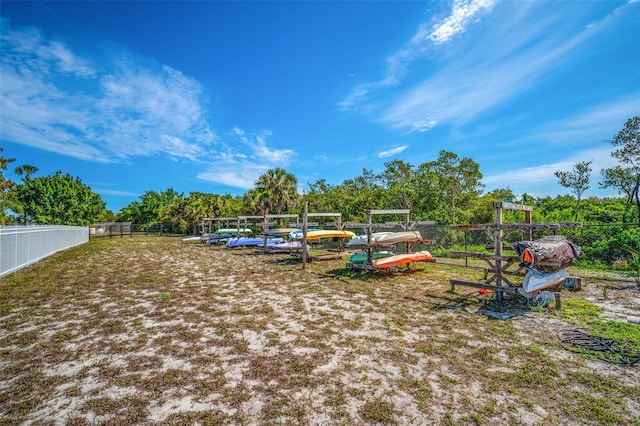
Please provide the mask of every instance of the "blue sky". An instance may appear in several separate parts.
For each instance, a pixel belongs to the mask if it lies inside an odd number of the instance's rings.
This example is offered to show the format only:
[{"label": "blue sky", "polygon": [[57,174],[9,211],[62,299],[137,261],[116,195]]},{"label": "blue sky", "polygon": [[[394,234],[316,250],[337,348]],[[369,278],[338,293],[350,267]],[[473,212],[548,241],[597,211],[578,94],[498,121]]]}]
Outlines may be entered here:
[{"label": "blue sky", "polygon": [[0,141],[4,156],[17,158],[4,175],[19,180],[10,173],[14,166],[28,164],[39,167],[38,177],[60,170],[78,177],[106,200],[108,208],[116,212],[149,190],[243,194],[268,168],[281,167],[297,176],[302,191],[319,178],[335,185],[361,174],[363,167],[381,173],[385,163],[397,158],[417,165],[436,159],[443,149],[478,162],[487,190],[510,187],[516,195],[553,196],[570,192],[558,184],[553,171],[571,169],[578,162],[592,160],[592,183],[585,196],[616,196],[615,191],[598,189],[601,169],[615,165],[609,141],[631,116],[640,114],[640,1],[538,1],[461,0],[421,2],[417,1],[157,2],[1,2]]}]

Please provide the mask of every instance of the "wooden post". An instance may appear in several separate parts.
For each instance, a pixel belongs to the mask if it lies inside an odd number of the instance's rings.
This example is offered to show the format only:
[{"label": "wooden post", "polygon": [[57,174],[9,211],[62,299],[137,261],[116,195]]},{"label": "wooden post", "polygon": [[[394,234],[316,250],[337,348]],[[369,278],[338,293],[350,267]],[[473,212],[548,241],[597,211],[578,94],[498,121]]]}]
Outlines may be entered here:
[{"label": "wooden post", "polygon": [[[501,259],[497,257],[502,255],[503,248],[502,246],[503,232],[501,228],[497,227],[497,228],[494,232],[494,238],[495,254],[497,258],[495,261],[495,269],[496,284],[498,287],[502,286],[502,264]],[[494,203],[495,215],[494,223],[498,226],[502,224],[502,203]],[[499,291],[496,291],[497,300],[502,301],[503,292]]]},{"label": "wooden post", "polygon": [[[532,210],[530,209],[524,211],[525,217],[525,223],[528,224],[532,224]],[[530,228],[526,230],[525,231],[525,239],[529,241],[532,241],[533,237],[533,230],[534,229]]]},{"label": "wooden post", "polygon": [[367,259],[366,264],[370,266],[371,264],[372,266],[372,249],[371,245],[372,241],[372,234],[373,230],[372,215],[371,210],[368,210],[367,213],[367,231],[366,229],[367,235]]},{"label": "wooden post", "polygon": [[309,202],[306,200],[305,205],[303,218],[302,237],[302,269],[304,270],[306,269],[307,251],[307,222],[308,208]]}]

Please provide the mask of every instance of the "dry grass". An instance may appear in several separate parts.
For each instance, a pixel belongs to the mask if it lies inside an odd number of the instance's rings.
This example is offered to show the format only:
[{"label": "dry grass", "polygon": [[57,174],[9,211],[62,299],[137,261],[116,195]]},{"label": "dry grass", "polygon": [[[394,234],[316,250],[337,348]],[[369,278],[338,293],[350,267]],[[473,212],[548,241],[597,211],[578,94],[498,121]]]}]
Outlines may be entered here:
[{"label": "dry grass", "polygon": [[[374,424],[593,424],[640,425],[640,373],[637,367],[619,367],[564,351],[555,336],[566,320],[546,310],[526,310],[526,314],[503,322],[475,312],[480,308],[499,308],[470,288],[449,293],[449,279],[470,277],[471,271],[433,264],[418,265],[412,272],[389,275],[369,274],[345,269],[345,261],[313,262],[303,272],[298,261],[285,255],[257,254],[253,251],[181,243],[179,239],[140,237],[97,240],[58,254],[2,280],[0,294],[0,424],[208,424],[338,424],[351,425]],[[637,312],[640,306],[638,289],[609,287],[606,301],[596,283],[590,283],[585,291],[564,297],[584,297],[611,308],[607,312]],[[507,308],[520,303],[514,299]]]}]

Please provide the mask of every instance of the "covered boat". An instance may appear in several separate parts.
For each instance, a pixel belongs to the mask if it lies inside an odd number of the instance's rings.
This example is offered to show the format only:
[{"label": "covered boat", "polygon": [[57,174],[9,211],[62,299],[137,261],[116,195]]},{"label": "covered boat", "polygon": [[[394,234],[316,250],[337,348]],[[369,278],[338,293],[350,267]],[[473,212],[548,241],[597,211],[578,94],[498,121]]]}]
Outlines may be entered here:
[{"label": "covered boat", "polygon": [[522,263],[529,268],[534,268],[542,272],[555,272],[565,268],[572,264],[582,253],[581,248],[564,237],[565,236],[547,236],[534,241],[522,241],[514,243],[513,247],[516,251]]}]

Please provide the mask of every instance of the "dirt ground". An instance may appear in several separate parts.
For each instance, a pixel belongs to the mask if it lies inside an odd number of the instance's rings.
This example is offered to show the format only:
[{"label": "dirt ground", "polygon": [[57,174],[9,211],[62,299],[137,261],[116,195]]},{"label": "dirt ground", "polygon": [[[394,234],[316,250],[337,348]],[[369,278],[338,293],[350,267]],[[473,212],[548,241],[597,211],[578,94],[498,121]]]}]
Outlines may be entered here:
[{"label": "dirt ground", "polygon": [[[528,425],[640,425],[640,365],[620,366],[567,351],[559,342],[558,332],[573,325],[553,309],[528,308],[519,297],[497,305],[492,296],[467,287],[450,292],[450,278],[475,279],[478,272],[435,263],[415,265],[412,271],[384,274],[348,270],[345,260],[315,261],[302,270],[299,260],[287,255],[270,255],[251,250],[181,243],[180,239],[137,237],[95,240],[46,259],[1,281],[0,289],[0,424],[86,425],[169,424],[429,425],[433,424]],[[604,307],[603,317],[625,322],[640,312],[640,288],[630,283],[588,282],[581,292],[562,291],[563,304],[576,297]],[[495,318],[495,312],[515,314],[508,321]]]}]

